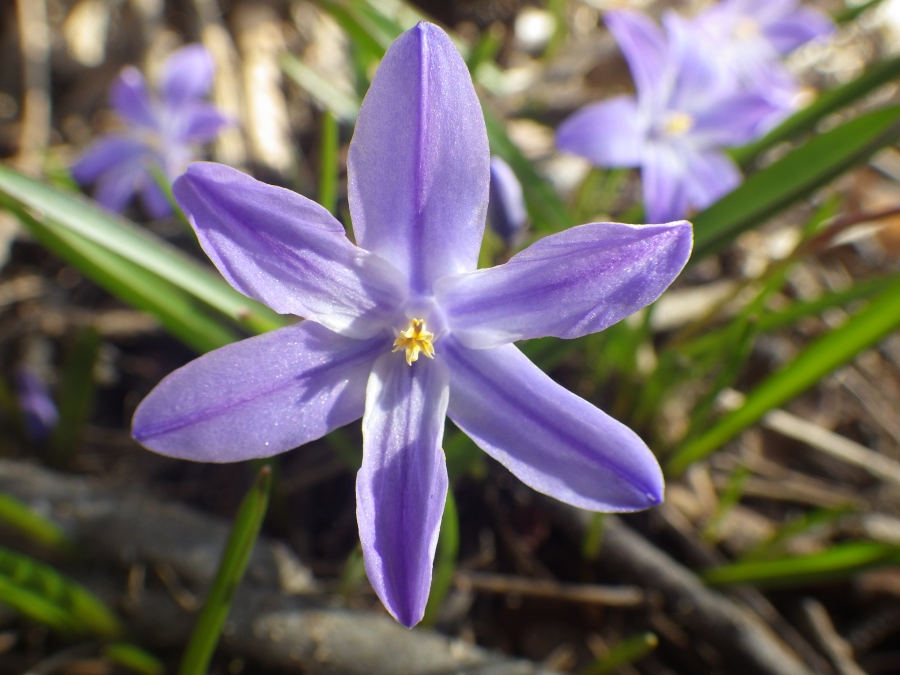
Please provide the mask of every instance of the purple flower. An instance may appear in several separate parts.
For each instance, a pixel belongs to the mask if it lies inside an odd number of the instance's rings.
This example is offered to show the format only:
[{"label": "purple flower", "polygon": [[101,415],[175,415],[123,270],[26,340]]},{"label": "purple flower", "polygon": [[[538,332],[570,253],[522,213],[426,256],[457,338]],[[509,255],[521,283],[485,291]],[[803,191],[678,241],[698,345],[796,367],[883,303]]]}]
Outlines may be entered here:
[{"label": "purple flower", "polygon": [[45,381],[35,369],[23,365],[15,373],[16,392],[19,406],[23,417],[25,431],[30,440],[40,443],[45,442],[59,421],[59,414]]},{"label": "purple flower", "polygon": [[638,97],[620,96],[586,106],[565,120],[558,128],[556,142],[560,149],[585,157],[598,167],[641,167],[643,198],[648,222],[665,222],[684,217],[691,208],[703,208],[729,192],[741,182],[741,175],[735,164],[720,148],[749,142],[758,132],[760,121],[773,112],[772,104],[757,94],[731,93],[716,66],[697,49],[689,32],[684,30],[676,14],[667,15],[668,36],[646,16],[635,11],[619,10],[605,14],[606,24],[615,37],[630,67]]},{"label": "purple flower", "polygon": [[653,454],[635,433],[551,380],[513,345],[514,341],[550,335],[570,339],[603,329],[654,300],[678,274],[689,256],[693,236],[688,222],[639,227],[607,223],[587,224],[542,239],[501,266],[476,271],[488,200],[489,152],[482,112],[466,66],[447,35],[433,24],[421,23],[398,38],[385,55],[361,109],[348,157],[349,201],[358,247],[349,241],[341,224],[319,205],[286,189],[265,185],[227,166],[193,163],[173,187],[177,199],[191,219],[203,248],[233,287],[279,311],[307,317],[301,323],[221,348],[168,375],[136,409],[132,434],[143,445],[162,454],[199,461],[227,462],[268,456],[294,448],[362,417],[363,461],[357,479],[357,516],[368,577],[385,606],[403,625],[412,626],[423,616],[448,479],[441,443],[446,414],[482,448],[534,489],[583,508],[601,511],[628,511],[650,507],[662,500],[663,478]]},{"label": "purple flower", "polygon": [[735,85],[767,97],[779,110],[778,119],[796,109],[795,101],[800,88],[795,79],[781,62],[781,58],[803,44],[833,32],[835,27],[830,17],[815,8],[798,6],[798,0],[725,0],[711,6],[688,23],[699,44],[703,45],[709,59],[720,67]]},{"label": "purple flower", "polygon": [[194,155],[193,146],[214,139],[228,120],[215,106],[203,100],[211,86],[215,67],[211,56],[203,46],[196,44],[179,49],[168,58],[163,67],[158,97],[149,91],[142,73],[132,66],[123,69],[110,90],[110,104],[128,127],[125,132],[109,134],[96,142],[81,155],[72,169],[73,178],[81,185],[95,184],[94,197],[107,208],[114,211],[122,211],[136,193],[140,194],[144,208],[151,217],[158,218],[171,213],[171,207],[153,174],[155,169],[171,180],[181,174]]},{"label": "purple flower", "polygon": [[503,240],[507,247],[511,246],[516,236],[525,226],[527,219],[527,212],[521,185],[511,167],[502,158],[494,156],[490,161],[490,185],[487,218],[491,227]]}]

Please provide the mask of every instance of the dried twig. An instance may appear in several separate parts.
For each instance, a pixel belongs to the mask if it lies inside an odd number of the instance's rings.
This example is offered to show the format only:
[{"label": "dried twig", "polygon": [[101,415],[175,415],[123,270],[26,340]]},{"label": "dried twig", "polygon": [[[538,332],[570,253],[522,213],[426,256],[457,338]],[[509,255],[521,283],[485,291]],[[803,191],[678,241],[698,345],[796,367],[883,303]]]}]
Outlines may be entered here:
[{"label": "dried twig", "polygon": [[821,647],[840,675],[867,675],[853,659],[853,651],[850,645],[837,633],[825,607],[818,601],[812,598],[806,598],[802,604],[803,611],[811,628],[815,634]]},{"label": "dried twig", "polygon": [[43,160],[43,156],[49,142],[51,105],[50,94],[50,36],[47,20],[46,0],[17,0],[18,32],[23,60],[23,70],[24,90],[22,110],[22,121],[18,152],[15,162],[23,172],[33,175],[39,174]]},{"label": "dried twig", "polygon": [[900,485],[900,463],[813,423],[781,410],[773,410],[767,414],[763,420],[763,426],[787,436],[803,442],[836,458],[864,469],[875,477]]},{"label": "dried twig", "polygon": [[463,571],[456,574],[455,584],[463,590],[473,590],[494,593],[516,593],[520,595],[583,603],[622,607],[633,607],[642,605],[646,599],[643,590],[635,586],[604,586],[592,584],[584,584],[564,583],[556,581],[482,572]]}]

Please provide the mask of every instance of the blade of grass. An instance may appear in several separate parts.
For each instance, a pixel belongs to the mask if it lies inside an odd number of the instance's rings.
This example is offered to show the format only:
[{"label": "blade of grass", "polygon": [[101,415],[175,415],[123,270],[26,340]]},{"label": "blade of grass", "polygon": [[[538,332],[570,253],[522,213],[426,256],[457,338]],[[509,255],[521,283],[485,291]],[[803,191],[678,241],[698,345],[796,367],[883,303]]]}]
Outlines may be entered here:
[{"label": "blade of grass", "polygon": [[551,185],[537,173],[532,164],[509,138],[500,119],[488,110],[484,108],[484,114],[488,137],[492,154],[499,156],[509,164],[522,184],[525,200],[534,229],[543,232],[556,232],[572,227],[575,223],[562,202]]},{"label": "blade of grass", "polygon": [[48,463],[58,468],[64,468],[69,465],[93,407],[94,383],[94,369],[100,346],[100,336],[92,326],[80,331],[63,367],[62,380],[58,395],[59,421],[54,431],[48,450]]},{"label": "blade of grass", "polygon": [[32,541],[50,549],[65,550],[70,549],[71,543],[64,531],[54,522],[43,517],[22,502],[5,493],[0,493],[0,520],[6,525]]},{"label": "blade of grass", "polygon": [[345,122],[351,123],[355,122],[360,106],[360,101],[358,97],[339,88],[332,82],[292,55],[286,55],[282,58],[281,66],[284,73],[314,98],[318,103],[335,117]]},{"label": "blade of grass", "polygon": [[727,585],[745,583],[769,586],[782,586],[803,584],[848,577],[862,570],[885,564],[895,564],[900,556],[900,548],[875,542],[852,542],[835,544],[823,552],[803,556],[787,557],[774,560],[739,562],[706,570],[702,574],[702,578],[711,585]]},{"label": "blade of grass", "polygon": [[267,508],[271,484],[271,469],[265,465],[259,472],[253,484],[241,504],[210,591],[185,652],[179,671],[180,675],[205,675],[230,610],[233,595],[242,578],[261,527]]},{"label": "blade of grass", "polygon": [[202,354],[240,339],[238,335],[200,310],[187,294],[161,278],[62,226],[49,219],[36,220],[18,206],[7,204],[10,210],[39,242],[62,257],[99,285],[125,302],[154,316],[168,332]]},{"label": "blade of grass", "polygon": [[797,112],[770,131],[759,140],[731,151],[731,156],[743,167],[749,166],[766,150],[783,141],[789,140],[812,130],[824,117],[845,107],[860,99],[880,86],[900,77],[900,57],[873,64],[859,77],[839,87],[821,93],[813,103]]},{"label": "blade of grass", "polygon": [[155,275],[208,305],[238,324],[257,332],[263,332],[285,325],[285,319],[269,309],[235,291],[217,273],[151,233],[81,197],[41,183],[0,164],[0,192],[25,210],[29,210],[32,220],[42,222],[51,220],[61,227]]},{"label": "blade of grass", "polygon": [[0,547],[0,600],[27,616],[56,630],[72,635],[90,635],[109,638],[119,635],[122,629],[119,619],[98,599],[83,587],[64,576],[52,567],[23,554]]},{"label": "blade of grass", "polygon": [[319,138],[320,143],[319,156],[319,203],[335,216],[337,212],[338,153],[339,149],[339,131],[337,122],[332,113],[327,110],[322,115],[321,131]]},{"label": "blade of grass", "polygon": [[644,632],[624,639],[611,648],[608,654],[582,670],[579,675],[603,675],[616,671],[620,668],[637,661],[656,649],[658,642],[657,636],[651,632]]},{"label": "blade of grass", "polygon": [[850,168],[863,161],[876,151],[900,137],[900,106],[891,106],[864,114],[826,133],[816,137],[765,169],[751,176],[738,188],[693,218],[695,243],[692,260],[696,261],[720,249],[740,234],[797,201],[807,196]]},{"label": "blade of grass", "polygon": [[813,385],[833,370],[854,358],[858,353],[871,346],[900,326],[900,282],[895,282],[890,288],[870,302],[869,306],[840,327],[829,332],[810,345],[782,370],[772,375],[747,395],[744,405],[719,420],[710,430],[684,445],[674,453],[667,466],[667,471],[673,475],[679,474],[691,463],[712,453],[737,434],[760,419],[768,411],[781,406]]},{"label": "blade of grass", "polygon": [[456,570],[459,547],[459,530],[458,515],[455,501],[452,490],[448,490],[446,503],[441,522],[435,564],[430,593],[421,625],[426,627],[433,626],[438,618],[445,599],[453,583],[453,578]]},{"label": "blade of grass", "polygon": [[104,659],[142,675],[165,675],[165,665],[156,657],[135,645],[127,643],[111,643],[103,648],[101,653]]}]

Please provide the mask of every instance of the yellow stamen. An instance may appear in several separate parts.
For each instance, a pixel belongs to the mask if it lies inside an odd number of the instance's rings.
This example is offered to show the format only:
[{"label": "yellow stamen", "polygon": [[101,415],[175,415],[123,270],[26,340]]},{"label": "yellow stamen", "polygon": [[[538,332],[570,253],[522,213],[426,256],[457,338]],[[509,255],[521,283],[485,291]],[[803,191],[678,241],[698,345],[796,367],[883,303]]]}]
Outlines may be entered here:
[{"label": "yellow stamen", "polygon": [[758,22],[750,17],[741,17],[734,27],[733,32],[734,38],[740,41],[745,41],[753,39],[757,37],[762,33]]},{"label": "yellow stamen", "polygon": [[434,334],[426,330],[424,320],[418,319],[411,319],[409,329],[400,332],[394,343],[394,348],[391,352],[397,352],[406,349],[406,362],[411,366],[418,358],[420,352],[430,359],[434,359],[434,349],[433,344]]},{"label": "yellow stamen", "polygon": [[679,136],[689,131],[694,126],[694,120],[692,116],[683,112],[672,112],[667,117],[663,125],[664,132],[670,136]]}]

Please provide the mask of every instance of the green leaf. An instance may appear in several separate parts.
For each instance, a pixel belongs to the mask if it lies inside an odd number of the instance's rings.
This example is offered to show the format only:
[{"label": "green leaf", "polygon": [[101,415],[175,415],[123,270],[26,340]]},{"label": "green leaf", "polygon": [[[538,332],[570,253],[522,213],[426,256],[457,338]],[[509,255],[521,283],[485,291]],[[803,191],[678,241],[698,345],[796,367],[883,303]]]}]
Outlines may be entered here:
[{"label": "green leaf", "polygon": [[656,649],[658,642],[657,636],[651,632],[643,632],[624,639],[612,647],[607,655],[581,671],[580,675],[603,675],[614,672],[627,665],[637,661]]},{"label": "green leaf", "polygon": [[891,106],[864,114],[828,132],[814,138],[765,169],[751,176],[738,188],[693,218],[694,230],[694,261],[718,250],[744,231],[756,225],[795,202],[807,196],[847,170],[865,160],[876,151],[900,137],[900,106]]},{"label": "green leaf", "polygon": [[55,467],[66,467],[70,462],[92,410],[94,390],[94,369],[100,345],[100,336],[92,326],[80,331],[64,366],[58,399],[59,409],[59,420],[50,441],[48,461]]},{"label": "green leaf", "polygon": [[207,352],[235,341],[239,336],[203,312],[187,293],[154,274],[111,252],[107,249],[46,218],[38,221],[16,204],[6,205],[39,242],[62,257],[99,285],[128,304],[153,315],[166,330],[190,347],[202,353]]},{"label": "green leaf", "polygon": [[319,138],[319,203],[335,216],[337,212],[338,157],[340,145],[338,124],[331,112],[326,110],[322,115],[321,132]]},{"label": "green leaf", "polygon": [[75,635],[91,635],[101,637],[114,637],[121,633],[121,625],[118,618],[98,599],[83,587],[62,575],[52,567],[25,555],[0,547],[0,601],[12,607],[30,618],[58,631]]},{"label": "green leaf", "polygon": [[783,141],[790,140],[806,132],[812,131],[824,117],[853,103],[879,87],[895,79],[900,77],[900,57],[873,64],[859,77],[841,86],[821,93],[816,100],[784,121],[760,139],[752,143],[733,150],[730,154],[741,166],[749,166],[766,150]]},{"label": "green leaf", "polygon": [[509,138],[500,119],[484,108],[484,114],[488,137],[492,154],[500,157],[508,163],[522,184],[525,200],[534,229],[543,232],[557,232],[571,227],[575,224],[564,205],[551,185],[537,173],[532,164]]},{"label": "green leaf", "polygon": [[0,164],[0,192],[29,212],[33,220],[43,223],[54,221],[58,226],[157,276],[220,312],[238,324],[257,332],[263,332],[285,325],[285,319],[269,309],[235,291],[212,269],[203,265],[168,243],[123,218],[106,211],[91,201],[31,179]]},{"label": "green leaf", "polygon": [[804,556],[788,557],[772,560],[738,562],[707,570],[701,574],[706,583],[714,585],[726,585],[744,583],[771,586],[788,586],[844,578],[863,570],[880,565],[896,563],[900,557],[900,548],[875,542],[852,542],[833,545],[823,552]]},{"label": "green leaf", "polygon": [[261,527],[267,509],[270,493],[272,472],[270,466],[264,466],[259,472],[253,484],[241,504],[210,591],[185,652],[179,671],[180,675],[206,675],[209,663],[220,637],[221,632],[230,610],[233,595],[243,576]]},{"label": "green leaf", "polygon": [[853,359],[857,354],[873,345],[900,326],[900,281],[895,281],[891,287],[871,301],[868,307],[849,319],[844,325],[829,332],[811,344],[783,369],[772,375],[747,395],[744,405],[723,417],[709,431],[683,445],[672,457],[667,466],[669,474],[679,474],[691,463],[712,453],[737,434],[757,421],[770,410],[779,407],[815,384],[830,372]]},{"label": "green leaf", "polygon": [[447,492],[446,502],[441,522],[434,570],[430,592],[424,615],[421,624],[426,627],[433,626],[438,618],[445,599],[453,584],[453,578],[456,570],[459,547],[459,529],[458,514],[452,489]]},{"label": "green leaf", "polygon": [[360,100],[355,94],[349,93],[339,88],[330,80],[320,74],[292,55],[286,55],[282,58],[281,65],[283,72],[313,97],[322,107],[340,120],[350,123],[355,122],[360,106]]},{"label": "green leaf", "polygon": [[127,643],[112,643],[105,646],[101,652],[104,659],[142,675],[165,675],[165,665],[156,657],[135,645]]},{"label": "green leaf", "polygon": [[70,548],[70,541],[62,529],[54,522],[40,515],[25,504],[9,495],[0,492],[0,520],[7,526],[15,530],[30,540],[48,548],[64,550]]}]

